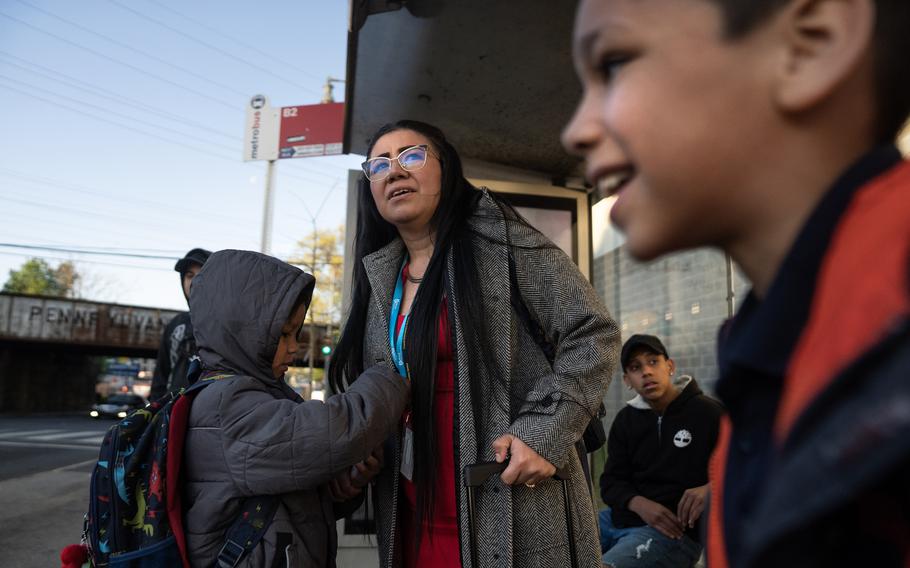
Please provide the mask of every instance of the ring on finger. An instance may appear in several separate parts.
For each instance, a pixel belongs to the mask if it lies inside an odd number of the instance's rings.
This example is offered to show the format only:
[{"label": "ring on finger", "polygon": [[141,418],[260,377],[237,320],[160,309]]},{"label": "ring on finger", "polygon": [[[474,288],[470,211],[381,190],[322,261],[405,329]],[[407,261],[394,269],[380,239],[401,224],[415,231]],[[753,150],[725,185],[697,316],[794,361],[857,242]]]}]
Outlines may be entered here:
[{"label": "ring on finger", "polygon": [[529,488],[534,489],[536,485],[535,483],[525,482],[525,484],[524,485]]}]

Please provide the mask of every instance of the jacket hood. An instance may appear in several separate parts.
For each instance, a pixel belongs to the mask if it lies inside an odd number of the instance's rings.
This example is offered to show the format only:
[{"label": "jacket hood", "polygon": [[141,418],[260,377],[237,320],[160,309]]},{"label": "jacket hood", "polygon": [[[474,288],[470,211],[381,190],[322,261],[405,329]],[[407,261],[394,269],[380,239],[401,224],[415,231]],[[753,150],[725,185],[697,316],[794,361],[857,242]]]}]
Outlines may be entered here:
[{"label": "jacket hood", "polygon": [[[680,394],[672,401],[667,409],[668,412],[671,407],[703,392],[702,391],[692,376],[688,375],[681,375],[673,381],[673,384],[681,390]],[[636,395],[634,398],[626,402],[626,404],[640,410],[652,410],[647,401],[640,395]]]},{"label": "jacket hood", "polygon": [[298,297],[303,295],[305,306],[309,306],[315,284],[313,276],[275,258],[251,251],[223,250],[212,254],[192,283],[189,301],[191,318],[199,355],[206,369],[221,370],[254,377],[268,381],[274,381],[271,365],[284,326]]}]

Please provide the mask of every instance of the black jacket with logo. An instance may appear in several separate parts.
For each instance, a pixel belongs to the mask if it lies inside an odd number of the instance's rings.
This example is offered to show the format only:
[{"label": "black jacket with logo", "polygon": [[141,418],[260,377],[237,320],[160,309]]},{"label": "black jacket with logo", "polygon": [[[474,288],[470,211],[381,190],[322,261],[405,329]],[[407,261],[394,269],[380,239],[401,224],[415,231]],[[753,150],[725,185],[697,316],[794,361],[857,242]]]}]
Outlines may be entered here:
[{"label": "black jacket with logo", "polygon": [[187,375],[190,362],[196,355],[196,344],[191,320],[189,312],[180,312],[165,327],[160,345],[150,391],[150,400],[154,401],[162,397],[169,392],[175,392],[188,385]]},{"label": "black jacket with logo", "polygon": [[[611,507],[613,521],[616,527],[642,526],[646,523],[636,514],[628,509],[628,503],[634,496],[639,495],[660,503],[675,513],[680,499],[687,489],[705,485],[708,480],[708,462],[717,439],[720,417],[724,411],[720,403],[704,394],[691,376],[681,376],[677,383],[683,390],[661,415],[654,411],[641,396],[635,396],[617,415],[611,427],[608,440],[608,459],[600,481],[602,499]],[[698,541],[697,527],[686,532]]]}]

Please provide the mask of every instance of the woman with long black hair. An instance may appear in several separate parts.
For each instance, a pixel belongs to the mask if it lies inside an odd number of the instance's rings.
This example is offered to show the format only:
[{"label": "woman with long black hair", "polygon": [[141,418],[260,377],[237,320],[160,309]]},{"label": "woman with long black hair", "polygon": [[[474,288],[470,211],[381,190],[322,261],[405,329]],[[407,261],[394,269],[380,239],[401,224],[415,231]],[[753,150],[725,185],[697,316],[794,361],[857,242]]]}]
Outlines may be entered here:
[{"label": "woman with long black hair", "polygon": [[489,190],[475,188],[464,178],[459,155],[438,128],[417,121],[402,121],[382,127],[371,140],[360,186],[351,308],[328,375],[334,389],[343,391],[346,381],[376,363],[385,363],[412,379],[412,405],[402,420],[402,432],[385,443],[386,462],[373,487],[381,565],[388,568],[401,566],[470,567],[467,519],[467,502],[459,474],[467,463],[510,459],[500,478],[491,478],[477,494],[477,557],[479,566],[549,567],[570,565],[561,485],[548,480],[560,466],[568,475],[575,508],[572,515],[580,566],[601,566],[592,501],[575,445],[602,400],[618,357],[619,333],[609,314],[571,260]]}]

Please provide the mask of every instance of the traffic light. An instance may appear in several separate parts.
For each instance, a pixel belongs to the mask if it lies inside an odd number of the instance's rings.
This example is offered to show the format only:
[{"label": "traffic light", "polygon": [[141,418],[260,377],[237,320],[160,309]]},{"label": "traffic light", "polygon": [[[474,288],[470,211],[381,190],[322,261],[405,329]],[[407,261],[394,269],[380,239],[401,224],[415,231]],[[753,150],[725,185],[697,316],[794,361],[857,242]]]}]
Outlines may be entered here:
[{"label": "traffic light", "polygon": [[321,349],[322,354],[326,356],[330,355],[332,349],[329,345],[324,345]]}]

